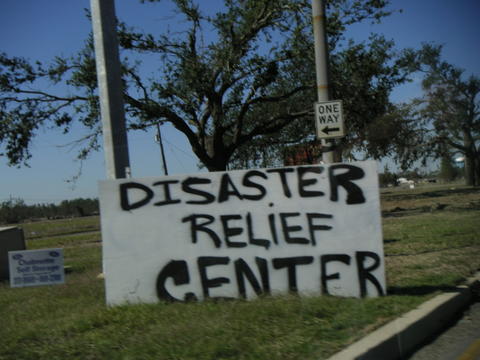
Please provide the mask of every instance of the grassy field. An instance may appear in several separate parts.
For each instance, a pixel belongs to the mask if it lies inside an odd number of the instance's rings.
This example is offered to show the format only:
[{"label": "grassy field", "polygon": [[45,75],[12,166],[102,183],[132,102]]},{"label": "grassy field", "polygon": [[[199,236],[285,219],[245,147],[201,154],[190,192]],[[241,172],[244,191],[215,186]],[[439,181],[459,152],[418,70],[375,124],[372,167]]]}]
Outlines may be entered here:
[{"label": "grassy field", "polygon": [[101,238],[99,230],[99,221],[96,217],[32,223],[24,225],[28,249],[51,247],[64,247],[65,261],[71,270],[64,285],[30,288],[10,288],[8,282],[0,283],[0,359],[324,359],[384,323],[413,308],[441,291],[451,289],[480,268],[480,190],[462,187],[436,187],[411,190],[382,190],[382,209],[387,272],[388,296],[374,299],[359,299],[326,297],[310,297],[302,298],[294,296],[268,297],[252,301],[206,302],[202,303],[141,305],[107,308],[104,304],[103,280],[96,277],[101,271]]}]

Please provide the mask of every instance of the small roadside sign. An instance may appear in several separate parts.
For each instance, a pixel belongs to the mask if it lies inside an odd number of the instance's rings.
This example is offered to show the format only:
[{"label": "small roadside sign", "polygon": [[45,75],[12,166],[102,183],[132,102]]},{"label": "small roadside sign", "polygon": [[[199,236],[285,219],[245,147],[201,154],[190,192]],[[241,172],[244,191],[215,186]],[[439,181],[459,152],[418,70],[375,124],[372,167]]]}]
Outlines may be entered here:
[{"label": "small roadside sign", "polygon": [[10,287],[16,287],[39,286],[46,285],[63,284],[65,280],[64,273],[64,262],[63,249],[57,248],[53,249],[28,250],[22,251],[11,251],[8,253],[9,259]]},{"label": "small roadside sign", "polygon": [[342,104],[342,100],[333,100],[335,101],[319,102],[315,103],[315,119],[317,134],[317,138],[321,139],[338,138],[345,136],[343,115]]}]

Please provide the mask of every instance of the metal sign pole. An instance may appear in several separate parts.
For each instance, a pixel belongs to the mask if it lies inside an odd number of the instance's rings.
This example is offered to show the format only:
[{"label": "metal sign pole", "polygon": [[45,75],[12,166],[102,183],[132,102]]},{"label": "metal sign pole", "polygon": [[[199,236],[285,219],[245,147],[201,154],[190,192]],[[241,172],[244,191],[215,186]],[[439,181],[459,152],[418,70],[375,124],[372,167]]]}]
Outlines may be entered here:
[{"label": "metal sign pole", "polygon": [[[322,102],[330,100],[329,87],[328,60],[328,53],[327,40],[325,28],[325,7],[324,0],[312,0],[312,6],[313,26],[315,50],[316,75],[317,83],[317,91],[318,101]],[[329,151],[324,151],[322,156],[324,163],[333,163],[333,153],[330,149],[333,144],[332,142],[325,139],[321,139],[322,149],[329,149]]]},{"label": "metal sign pole", "polygon": [[125,120],[123,96],[123,89],[116,31],[116,21],[114,0],[91,0],[91,7],[95,52],[101,111],[107,178],[112,179],[130,177],[130,167]]}]

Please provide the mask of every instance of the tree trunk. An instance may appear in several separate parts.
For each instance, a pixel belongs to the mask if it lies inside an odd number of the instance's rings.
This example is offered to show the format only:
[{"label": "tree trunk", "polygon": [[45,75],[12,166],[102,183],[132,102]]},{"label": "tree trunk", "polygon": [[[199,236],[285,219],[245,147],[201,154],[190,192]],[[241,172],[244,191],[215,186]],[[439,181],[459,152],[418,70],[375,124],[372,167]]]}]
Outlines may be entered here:
[{"label": "tree trunk", "polygon": [[474,159],[474,174],[475,178],[474,183],[475,186],[480,186],[480,154],[477,153],[477,154]]},{"label": "tree trunk", "polygon": [[223,150],[225,151],[219,151],[214,153],[213,156],[209,157],[206,159],[201,159],[201,160],[205,165],[210,172],[215,171],[226,171],[229,161],[230,157],[228,154],[227,150]]},{"label": "tree trunk", "polygon": [[471,133],[467,129],[463,129],[463,143],[466,150],[465,153],[464,167],[465,171],[465,177],[466,185],[472,186],[476,185],[476,175],[475,177],[476,169],[476,151],[472,137]]},{"label": "tree trunk", "polygon": [[220,143],[215,144],[213,136],[205,136],[205,144],[194,147],[192,145],[192,149],[197,156],[200,161],[210,172],[217,171],[225,171],[229,162],[231,156],[231,152]]},{"label": "tree trunk", "polygon": [[465,181],[466,185],[470,186],[474,186],[475,184],[475,159],[470,155],[472,154],[465,154],[464,167],[465,177]]}]

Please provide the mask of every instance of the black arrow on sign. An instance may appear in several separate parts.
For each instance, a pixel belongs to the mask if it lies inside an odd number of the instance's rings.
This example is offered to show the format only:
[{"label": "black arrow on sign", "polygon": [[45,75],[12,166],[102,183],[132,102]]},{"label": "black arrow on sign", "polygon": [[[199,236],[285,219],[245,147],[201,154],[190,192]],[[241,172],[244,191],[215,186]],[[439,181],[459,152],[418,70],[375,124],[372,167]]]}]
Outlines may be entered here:
[{"label": "black arrow on sign", "polygon": [[337,128],[330,128],[327,126],[321,130],[323,132],[328,135],[330,133],[328,132],[340,131],[340,128],[336,127]]}]

